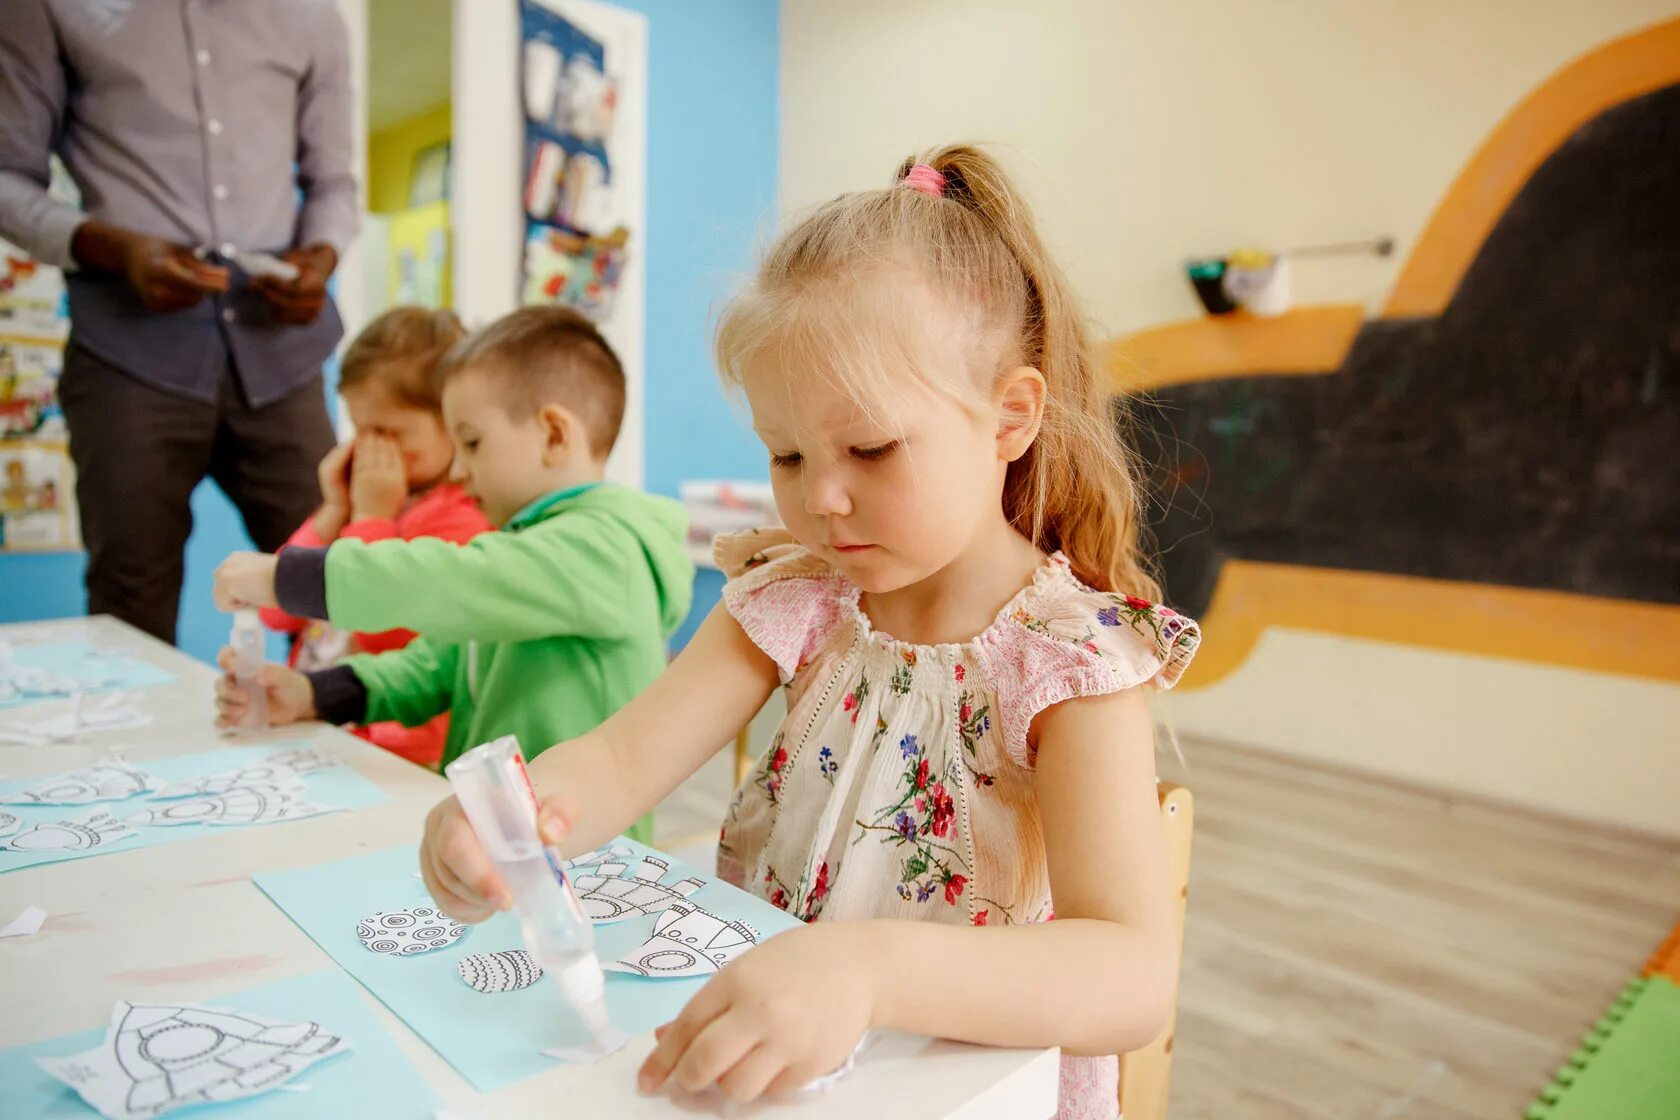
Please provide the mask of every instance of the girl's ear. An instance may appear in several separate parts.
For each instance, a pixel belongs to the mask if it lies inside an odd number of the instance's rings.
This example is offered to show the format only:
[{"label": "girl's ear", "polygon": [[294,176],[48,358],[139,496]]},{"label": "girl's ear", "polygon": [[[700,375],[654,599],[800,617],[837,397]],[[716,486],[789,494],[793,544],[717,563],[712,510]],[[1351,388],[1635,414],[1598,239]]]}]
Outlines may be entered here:
[{"label": "girl's ear", "polygon": [[1021,366],[1004,372],[997,381],[995,391],[998,421],[997,438],[999,459],[1008,462],[1019,460],[1034,442],[1042,424],[1047,387],[1042,373],[1033,367]]}]

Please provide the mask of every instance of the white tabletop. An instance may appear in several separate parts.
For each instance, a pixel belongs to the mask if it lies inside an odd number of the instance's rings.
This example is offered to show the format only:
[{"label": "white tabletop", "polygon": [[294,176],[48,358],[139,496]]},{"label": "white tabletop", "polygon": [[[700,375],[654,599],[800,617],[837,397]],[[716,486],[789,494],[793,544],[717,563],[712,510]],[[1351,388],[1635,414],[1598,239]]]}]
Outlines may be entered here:
[{"label": "white tabletop", "polygon": [[[40,933],[0,941],[0,1047],[29,1043],[104,1025],[117,999],[204,1001],[233,997],[238,990],[338,966],[249,880],[252,874],[324,862],[417,841],[424,815],[448,791],[445,780],[332,727],[311,723],[229,743],[211,730],[213,669],[113,619],[99,618],[0,626],[0,640],[83,640],[149,661],[178,676],[178,681],[134,694],[154,722],[140,730],[87,735],[79,741],[42,747],[0,745],[0,775],[12,780],[70,770],[103,757],[116,745],[134,762],[224,747],[310,739],[384,789],[390,800],[373,807],[142,849],[30,867],[0,875],[0,924],[34,904],[50,914]],[[889,1115],[960,1118],[1052,1116],[1056,1108],[1057,1051],[992,1049],[884,1033],[860,1057],[855,1071],[818,1098],[739,1111],[638,1095],[633,1074],[654,1043],[650,1034],[594,1067],[564,1065],[489,1095],[478,1094],[441,1058],[371,995],[362,994],[416,1069],[451,1112],[497,1118],[561,1114],[571,1117],[671,1117],[709,1114],[788,1116],[792,1120]],[[45,702],[6,713],[47,716],[66,708]]]}]

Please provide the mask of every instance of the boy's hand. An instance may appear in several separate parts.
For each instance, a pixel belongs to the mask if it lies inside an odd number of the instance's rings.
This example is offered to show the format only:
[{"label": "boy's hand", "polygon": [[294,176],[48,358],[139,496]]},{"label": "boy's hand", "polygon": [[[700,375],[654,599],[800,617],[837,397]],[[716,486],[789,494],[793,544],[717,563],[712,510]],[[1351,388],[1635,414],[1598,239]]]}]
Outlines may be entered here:
[{"label": "boy's hand", "polygon": [[[312,686],[306,676],[286,666],[265,662],[258,671],[257,682],[266,692],[268,721],[272,725],[280,725],[314,718],[316,714]],[[239,727],[248,712],[251,702],[251,689],[233,677],[237,655],[231,647],[223,647],[217,660],[225,675],[218,680],[216,688],[217,717],[215,723],[218,728]]]},{"label": "boy's hand", "polygon": [[214,598],[217,609],[224,611],[277,606],[275,579],[278,558],[274,555],[246,552],[237,552],[229,555],[217,568],[214,575]]},{"label": "boy's hand", "polygon": [[397,515],[408,495],[408,487],[400,449],[395,440],[390,437],[370,434],[357,437],[350,473],[349,491],[352,520],[358,521],[371,518],[390,519]]},{"label": "boy's hand", "polygon": [[334,447],[322,460],[318,466],[318,476],[322,497],[322,506],[315,516],[316,531],[324,539],[333,540],[349,518],[351,505],[349,486],[353,441],[347,441]]},{"label": "boy's hand", "polygon": [[[456,798],[452,796],[437,804],[427,817],[419,859],[422,877],[435,902],[447,916],[468,924],[480,922],[513,904],[508,890],[479,841]],[[568,830],[555,798],[544,798],[539,813],[539,835],[545,845],[558,846]]]},{"label": "boy's hand", "polygon": [[656,1031],[657,1044],[637,1074],[640,1090],[652,1094],[671,1081],[689,1092],[698,1092],[715,1083],[728,1098],[745,1103],[764,1094],[786,1095],[843,1066],[874,1019],[876,1006],[873,938],[862,923],[818,923],[779,934],[727,966],[694,997],[675,1020]]}]

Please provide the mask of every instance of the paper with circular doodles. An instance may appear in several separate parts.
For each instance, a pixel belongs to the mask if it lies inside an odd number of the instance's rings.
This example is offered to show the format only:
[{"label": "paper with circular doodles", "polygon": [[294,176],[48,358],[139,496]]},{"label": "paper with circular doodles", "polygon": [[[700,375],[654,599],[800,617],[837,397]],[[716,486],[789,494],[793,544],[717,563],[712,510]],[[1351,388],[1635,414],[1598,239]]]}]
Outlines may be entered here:
[{"label": "paper with circular doodles", "polygon": [[196,824],[220,825],[257,825],[300,819],[338,811],[334,808],[309,802],[301,784],[272,785],[254,784],[233,787],[223,792],[192,797],[150,801],[138,812],[126,818],[129,823],[148,826],[172,826]]},{"label": "paper with circular doodles", "polygon": [[477,991],[487,994],[521,990],[532,985],[544,975],[543,968],[528,951],[521,949],[473,954],[461,959],[457,965],[457,971],[463,981]]},{"label": "paper with circular doodles", "polygon": [[69,805],[105,801],[122,800],[158,789],[161,783],[151,775],[119,759],[110,759],[84,768],[47,777],[12,793],[0,795],[0,802],[11,804],[52,805]]},{"label": "paper with circular doodles", "polygon": [[755,946],[760,938],[758,932],[745,922],[725,920],[684,900],[670,904],[657,918],[653,936],[636,949],[605,965],[604,969],[655,978],[678,978],[712,974]]},{"label": "paper with circular doodles", "polygon": [[357,936],[365,948],[377,954],[399,956],[414,956],[452,945],[465,933],[466,927],[428,906],[378,912],[362,919],[357,926]]},{"label": "paper with circular doodles", "polygon": [[298,747],[274,752],[257,761],[241,767],[224,770],[201,777],[169,783],[152,794],[151,800],[158,800],[219,794],[240,786],[283,786],[295,784],[304,776],[340,766],[337,760],[314,748]]},{"label": "paper with circular doodles", "polygon": [[668,885],[663,882],[670,870],[669,863],[654,856],[643,856],[633,864],[625,861],[635,853],[628,848],[610,847],[597,850],[570,862],[573,888],[582,908],[593,924],[602,925],[661,912],[673,904],[685,900],[702,888],[703,880],[690,876]]},{"label": "paper with circular doodles", "polygon": [[84,817],[39,823],[5,837],[0,849],[21,852],[84,851],[110,845],[136,837],[138,833],[123,821],[113,817],[108,810],[97,810]]},{"label": "paper with circular doodles", "polygon": [[315,1022],[286,1022],[222,1008],[188,1004],[133,1004],[120,1000],[114,1007],[105,1040],[90,1050],[60,1058],[36,1059],[47,1073],[71,1087],[85,1102],[109,1120],[148,1120],[187,1106],[230,1102],[278,1088],[313,1064],[349,1050],[349,1043]]},{"label": "paper with circular doodles", "polygon": [[7,836],[21,828],[22,820],[18,815],[0,810],[0,837]]}]

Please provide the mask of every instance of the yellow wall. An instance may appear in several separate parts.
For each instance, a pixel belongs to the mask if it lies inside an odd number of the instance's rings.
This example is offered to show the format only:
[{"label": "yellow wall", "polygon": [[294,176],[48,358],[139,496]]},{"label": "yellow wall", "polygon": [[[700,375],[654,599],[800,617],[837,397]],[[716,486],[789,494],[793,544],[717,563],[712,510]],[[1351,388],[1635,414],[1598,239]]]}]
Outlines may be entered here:
[{"label": "yellow wall", "polygon": [[410,176],[414,157],[421,151],[449,139],[451,135],[451,104],[447,101],[431,109],[371,135],[368,150],[368,210],[377,213],[392,213],[407,208]]},{"label": "yellow wall", "polygon": [[[1298,262],[1293,280],[1298,305],[1340,305],[1323,313],[1348,338],[1362,314],[1379,314],[1436,207],[1503,117],[1573,59],[1605,42],[1674,16],[1673,0],[1486,0],[1468,5],[1457,0],[1285,0],[1264,4],[1211,3],[1206,0],[1051,0],[1028,7],[994,0],[808,0],[783,7],[781,181],[784,203],[793,210],[857,187],[882,184],[909,151],[950,140],[992,140],[1031,194],[1045,234],[1105,335],[1131,334],[1201,313],[1180,268],[1184,257],[1247,243],[1282,247],[1391,234],[1397,254]],[[1654,651],[1627,646],[1624,668],[1590,671],[1518,652],[1492,656],[1444,636],[1438,648],[1408,639],[1292,627],[1274,620],[1242,664],[1210,686],[1179,691],[1167,707],[1179,729],[1617,824],[1680,834],[1680,686],[1642,669]],[[1307,369],[1318,357],[1288,350]],[[1548,640],[1576,643],[1566,629]]]}]

